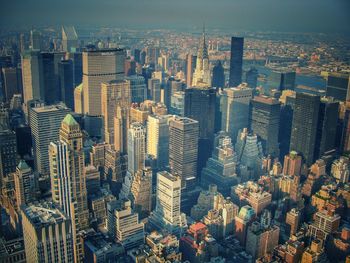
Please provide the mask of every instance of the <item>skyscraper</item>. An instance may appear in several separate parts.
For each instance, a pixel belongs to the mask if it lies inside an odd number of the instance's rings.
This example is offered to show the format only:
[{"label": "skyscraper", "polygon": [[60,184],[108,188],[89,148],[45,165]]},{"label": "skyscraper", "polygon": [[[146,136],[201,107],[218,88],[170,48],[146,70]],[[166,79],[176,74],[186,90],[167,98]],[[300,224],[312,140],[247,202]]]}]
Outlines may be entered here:
[{"label": "skyscraper", "polygon": [[160,80],[155,78],[152,78],[148,80],[148,94],[147,98],[152,100],[156,102],[160,102],[161,100],[161,95]]},{"label": "skyscraper", "polygon": [[204,27],[202,37],[200,41],[197,54],[196,65],[195,70],[193,74],[193,78],[191,86],[196,86],[200,85],[209,86],[211,85],[211,75],[209,65],[209,59],[207,47],[206,43],[205,34]]},{"label": "skyscraper", "polygon": [[327,79],[326,96],[332,97],[337,100],[342,101],[346,101],[350,99],[350,75],[346,74],[334,73],[329,73]]},{"label": "skyscraper", "polygon": [[197,167],[198,150],[199,128],[199,122],[189,118],[183,117],[175,117],[170,121],[169,144],[169,161],[171,173],[179,175],[181,179],[183,187],[192,187],[196,181]]},{"label": "skyscraper", "polygon": [[81,84],[77,86],[74,90],[74,112],[81,114],[85,113],[84,112],[84,107],[83,109],[84,104],[83,89],[83,85],[81,82]]},{"label": "skyscraper", "polygon": [[299,152],[303,157],[307,165],[311,165],[315,160],[314,152],[316,140],[317,126],[319,116],[320,100],[319,96],[303,93],[297,93],[296,98],[295,107],[293,117],[292,131],[291,136],[290,149]]},{"label": "skyscraper", "polygon": [[72,26],[62,26],[62,45],[63,51],[67,52],[76,51],[74,50],[78,48],[78,36],[74,27]]},{"label": "skyscraper", "polygon": [[35,262],[46,263],[53,262],[57,263],[62,262],[74,262],[71,220],[64,213],[49,202],[41,202],[22,207],[21,213],[22,217],[23,234],[25,247],[26,257],[26,262]]},{"label": "skyscraper", "polygon": [[283,172],[284,175],[299,176],[300,176],[301,172],[302,160],[301,156],[296,152],[295,151],[291,151],[289,154],[284,157]]},{"label": "skyscraper", "polygon": [[222,114],[221,129],[227,132],[231,138],[235,144],[239,131],[245,128],[248,128],[249,118],[249,111],[250,101],[253,95],[253,89],[241,83],[238,87],[224,89],[223,94],[221,100]]},{"label": "skyscraper", "polygon": [[83,82],[84,104],[84,113],[92,115],[101,115],[102,111],[101,106],[101,83],[106,82],[117,79],[122,79],[124,76],[124,67],[125,53],[123,49],[105,49],[101,50],[90,50],[83,52]]},{"label": "skyscraper", "polygon": [[187,61],[186,70],[186,83],[187,87],[192,87],[193,73],[196,67],[196,64],[197,56],[191,55],[192,54],[187,54],[187,56],[186,63]]},{"label": "skyscraper", "polygon": [[30,33],[30,45],[32,50],[41,50],[42,48],[42,36],[40,31],[35,30],[31,30]]},{"label": "skyscraper", "polygon": [[136,75],[132,76],[126,77],[126,79],[129,83],[130,87],[130,92],[131,102],[140,103],[147,99],[147,89],[145,81],[145,79],[143,76],[139,76]]},{"label": "skyscraper", "polygon": [[14,175],[15,188],[16,196],[16,203],[18,207],[19,209],[21,205],[28,204],[34,201],[36,196],[36,185],[37,187],[36,179],[34,173],[24,160],[21,160],[16,169],[16,173]]},{"label": "skyscraper", "polygon": [[38,172],[44,175],[49,175],[49,159],[48,148],[51,141],[57,141],[59,137],[59,131],[62,121],[66,115],[70,110],[66,106],[59,104],[55,105],[33,108],[31,108],[30,117],[30,124],[32,135],[33,141],[33,145],[35,161],[35,167]]},{"label": "skyscraper", "polygon": [[242,74],[243,56],[244,38],[240,37],[232,37],[231,40],[231,50],[230,67],[229,86],[231,87],[235,87],[242,83]]},{"label": "skyscraper", "polygon": [[263,96],[255,96],[251,101],[251,115],[250,113],[251,131],[258,135],[262,143],[265,154],[268,154],[274,157],[279,157],[279,144],[278,137],[279,133],[280,113],[280,104],[278,100],[271,98]]},{"label": "skyscraper", "polygon": [[186,221],[184,217],[180,211],[181,199],[181,179],[179,176],[175,176],[165,171],[157,172],[157,181],[156,204],[156,208],[152,213],[149,219],[150,224],[155,228],[163,231],[165,230],[173,234],[178,235],[182,232],[182,228],[186,225]]},{"label": "skyscraper", "polygon": [[169,123],[171,119],[171,115],[160,115],[162,116],[154,115],[148,116],[147,131],[147,154],[152,156],[156,160],[158,169],[163,169],[169,165]]},{"label": "skyscraper", "polygon": [[3,88],[5,101],[9,102],[12,98],[14,94],[21,94],[22,92],[22,83],[21,78],[19,75],[21,74],[19,69],[14,67],[5,67],[7,68],[2,68],[2,70],[0,73],[2,75],[3,83]]},{"label": "skyscraper", "polygon": [[249,87],[253,89],[255,89],[257,86],[258,75],[258,71],[255,67],[251,67],[246,73],[246,78],[245,80]]},{"label": "skyscraper", "polygon": [[63,60],[58,63],[59,88],[60,92],[60,100],[64,102],[67,106],[69,108],[74,111],[74,81],[73,68],[73,64],[72,60]]},{"label": "skyscraper", "polygon": [[174,92],[182,91],[183,89],[183,84],[181,81],[181,80],[170,77],[167,81],[166,85],[164,88],[164,103],[170,111],[171,107],[171,97],[176,93]]},{"label": "skyscraper", "polygon": [[[131,101],[130,88],[130,82],[124,80],[115,81],[103,82],[101,85],[101,112],[103,117],[104,125],[103,124],[104,132],[104,141],[109,144],[113,145],[121,143],[115,141],[116,132],[115,127],[115,119],[118,115],[117,112],[122,110],[129,111]],[[124,132],[123,136],[126,136]]]},{"label": "skyscraper", "polygon": [[130,125],[130,127],[128,131],[128,171],[132,174],[133,174],[137,171],[144,168],[145,166],[146,136],[146,129],[141,123],[135,122]]},{"label": "skyscraper", "polygon": [[205,166],[206,162],[210,156],[212,151],[214,136],[215,114],[216,92],[214,88],[200,87],[192,87],[185,90],[185,105],[184,112],[186,117],[196,120],[199,124],[199,140],[198,144],[199,148],[198,151],[201,153],[198,155],[197,172],[199,176],[201,171],[204,166]]},{"label": "skyscraper", "polygon": [[80,52],[71,52],[66,54],[66,59],[71,59],[73,62],[74,81],[74,88],[82,83],[82,53]]},{"label": "skyscraper", "polygon": [[150,167],[146,167],[145,169],[141,169],[136,172],[133,177],[131,188],[131,194],[133,202],[133,208],[135,212],[139,213],[140,216],[148,216],[152,209],[152,171]]},{"label": "skyscraper", "polygon": [[17,145],[16,136],[15,132],[14,132],[10,130],[0,130],[0,186],[1,186],[3,178],[7,176],[8,174],[16,171],[17,159]]},{"label": "skyscraper", "polygon": [[286,71],[273,71],[269,74],[268,78],[268,82],[269,90],[276,89],[281,91],[284,90],[294,90],[295,88],[295,84],[296,74],[293,70],[292,72]]},{"label": "skyscraper", "polygon": [[217,88],[224,88],[225,86],[225,80],[224,69],[221,63],[221,61],[218,61],[216,65],[214,66],[213,70],[212,85],[210,86]]}]

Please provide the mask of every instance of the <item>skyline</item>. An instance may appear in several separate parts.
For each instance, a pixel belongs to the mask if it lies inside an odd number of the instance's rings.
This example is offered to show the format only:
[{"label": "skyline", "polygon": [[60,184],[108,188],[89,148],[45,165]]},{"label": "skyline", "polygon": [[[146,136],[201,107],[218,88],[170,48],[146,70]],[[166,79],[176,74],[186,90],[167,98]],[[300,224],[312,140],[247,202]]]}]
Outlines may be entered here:
[{"label": "skyline", "polygon": [[25,2],[17,1],[6,2],[0,12],[0,28],[22,26],[49,26],[61,24],[73,24],[77,26],[110,26],[142,29],[147,28],[151,29],[158,28],[185,30],[201,28],[201,24],[205,22],[207,29],[214,29],[238,31],[261,31],[317,33],[338,33],[344,35],[350,35],[350,16],[346,13],[350,8],[350,2],[345,0],[310,0],[306,3],[299,0],[289,0],[285,1],[271,0],[260,1],[256,0],[245,1],[241,0],[222,0],[213,2],[209,0],[173,1],[150,0],[145,2],[139,0],[121,1],[102,0],[97,3],[91,0],[70,2],[66,0],[56,2],[37,0]]}]

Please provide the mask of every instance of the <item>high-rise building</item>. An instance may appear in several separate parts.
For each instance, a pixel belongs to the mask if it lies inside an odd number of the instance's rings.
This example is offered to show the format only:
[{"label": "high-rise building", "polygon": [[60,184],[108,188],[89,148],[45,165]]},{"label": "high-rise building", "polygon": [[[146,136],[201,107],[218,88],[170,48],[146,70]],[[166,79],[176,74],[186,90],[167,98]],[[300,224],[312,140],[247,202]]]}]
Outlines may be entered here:
[{"label": "high-rise building", "polygon": [[191,85],[192,86],[204,85],[205,86],[211,86],[211,74],[209,64],[209,58],[208,53],[205,36],[205,32],[203,28],[203,33],[201,38],[200,41],[197,54],[196,65],[195,70],[193,74],[193,79]]},{"label": "high-rise building", "polygon": [[101,83],[124,78],[124,67],[125,53],[123,49],[103,49],[101,50],[90,50],[83,52],[83,82],[84,104],[84,113],[92,115],[101,115],[102,111],[101,106]]},{"label": "high-rise building", "polygon": [[250,113],[251,130],[258,136],[262,143],[265,154],[268,154],[274,157],[279,157],[279,144],[278,137],[279,133],[280,113],[280,104],[278,100],[271,98],[263,96],[255,96],[251,101],[251,115]]},{"label": "high-rise building", "polygon": [[131,208],[131,203],[129,200],[125,200],[124,203],[120,209],[115,210],[115,236],[117,241],[121,243],[126,250],[143,245],[145,236],[144,229],[144,224],[139,222],[139,218],[138,213],[133,212]]},{"label": "high-rise building", "polygon": [[15,132],[14,132],[10,130],[1,130],[0,133],[0,187],[2,184],[3,179],[8,175],[8,174],[16,171],[17,161],[17,145],[16,136]]},{"label": "high-rise building", "polygon": [[216,65],[214,66],[213,70],[212,85],[210,86],[217,88],[224,88],[225,86],[225,80],[224,69],[221,63],[221,61],[218,61]]},{"label": "high-rise building", "polygon": [[253,95],[253,90],[245,84],[241,84],[236,87],[224,89],[223,94],[221,100],[222,114],[221,129],[227,132],[231,138],[235,144],[239,131],[248,127],[249,121],[249,109],[250,101]]},{"label": "high-rise building", "polygon": [[191,55],[192,54],[187,54],[186,77],[186,83],[187,87],[192,87],[193,73],[196,67],[196,64],[197,56]]},{"label": "high-rise building", "polygon": [[129,111],[131,101],[130,88],[130,82],[123,80],[115,81],[103,82],[101,85],[101,112],[103,117],[104,125],[103,124],[104,132],[104,141],[109,144],[113,145],[121,143],[115,141],[116,132],[115,127],[115,120],[118,111]]},{"label": "high-rise building", "polygon": [[349,166],[349,159],[345,157],[340,157],[339,159],[335,160],[332,164],[331,169],[331,173],[334,178],[339,182],[345,183],[349,182],[349,173],[350,175]]},{"label": "high-rise building", "polygon": [[333,233],[338,230],[340,223],[341,218],[339,214],[335,214],[334,212],[330,212],[325,210],[317,211],[314,215],[314,219],[313,223],[309,225],[308,231],[308,235],[322,240],[324,241],[327,239],[328,235]]},{"label": "high-rise building", "polygon": [[35,30],[31,30],[30,33],[30,44],[31,50],[40,50],[44,47],[41,46],[43,45],[42,40],[42,36],[40,31]]},{"label": "high-rise building", "polygon": [[316,95],[307,94],[303,93],[297,93],[296,96],[295,107],[293,117],[292,131],[291,134],[290,150],[296,151],[300,153],[303,157],[307,165],[311,165],[315,160],[314,152],[315,148],[317,129],[318,119],[320,104],[320,97]]},{"label": "high-rise building", "polygon": [[82,243],[79,237],[79,231],[86,229],[89,225],[89,212],[87,202],[86,180],[84,170],[84,161],[83,140],[83,136],[79,125],[71,114],[67,114],[61,123],[61,127],[59,133],[59,139],[60,143],[55,144],[51,142],[50,146],[50,173],[53,185],[57,185],[59,188],[57,198],[57,192],[52,193],[54,202],[55,200],[59,201],[58,205],[62,207],[64,211],[72,220],[72,224],[74,247],[74,256],[76,262],[81,262],[83,257]]},{"label": "high-rise building", "polygon": [[149,222],[153,227],[162,231],[166,230],[168,232],[176,235],[180,235],[184,226],[186,226],[186,220],[184,215],[180,213],[181,197],[181,177],[173,175],[165,171],[157,172],[157,180],[156,203],[156,207],[149,218]]},{"label": "high-rise building", "polygon": [[348,74],[334,73],[329,73],[328,77],[327,78],[326,96],[331,97],[339,101],[348,101],[350,98],[350,77]]},{"label": "high-rise building", "polygon": [[290,229],[290,235],[294,235],[298,230],[299,226],[301,222],[301,211],[295,208],[292,208],[286,215],[286,224],[289,225]]},{"label": "high-rise building", "polygon": [[82,53],[80,52],[71,52],[66,54],[66,59],[69,59],[73,61],[74,82],[74,88],[82,83]]},{"label": "high-rise building", "polygon": [[74,90],[74,112],[81,114],[85,113],[84,112],[84,104],[83,89],[83,85],[81,82],[81,84],[77,86]]},{"label": "high-rise building", "polygon": [[147,98],[147,89],[145,79],[143,76],[139,76],[136,75],[132,76],[126,77],[126,79],[129,83],[130,87],[130,92],[131,102],[140,103],[146,100]]},{"label": "high-rise building", "polygon": [[34,173],[24,160],[21,160],[16,169],[16,171],[14,175],[15,189],[16,195],[16,203],[18,208],[22,207],[21,206],[21,205],[28,204],[34,201],[36,196],[36,185],[37,187],[36,179]]},{"label": "high-rise building", "polygon": [[172,115],[160,115],[162,116],[154,115],[149,115],[147,123],[147,154],[152,156],[156,160],[158,169],[163,169],[169,165],[169,123],[171,119]]},{"label": "high-rise building", "polygon": [[0,73],[2,77],[3,85],[4,97],[5,101],[10,102],[10,101],[15,94],[21,94],[22,92],[22,81],[20,75],[20,69],[13,67],[5,67],[7,68],[2,68]]},{"label": "high-rise building", "polygon": [[299,176],[300,176],[301,172],[302,162],[302,158],[297,152],[293,151],[292,150],[289,154],[284,157],[283,172],[284,175]]},{"label": "high-rise building", "polygon": [[280,91],[287,90],[294,90],[295,88],[295,84],[296,74],[293,70],[293,72],[283,71],[271,71],[268,77],[268,84],[269,90],[276,89]]},{"label": "high-rise building", "polygon": [[174,92],[182,91],[183,89],[183,82],[180,80],[172,77],[168,79],[166,84],[164,88],[164,96],[163,101],[169,110],[171,109],[171,97],[176,93]]},{"label": "high-rise building", "polygon": [[256,216],[254,209],[248,205],[242,207],[241,208],[237,216],[235,216],[235,234],[241,245],[241,246],[245,247],[246,243],[247,233],[248,227],[255,218]]},{"label": "high-rise building", "polygon": [[218,191],[225,196],[230,196],[231,187],[239,181],[239,180],[236,174],[236,167],[237,157],[235,153],[231,142],[231,138],[222,132],[216,136],[214,144],[214,149],[211,159],[210,157],[205,168],[203,168],[201,176],[201,184],[204,189],[208,188],[209,185],[213,184],[217,185]]},{"label": "high-rise building", "polygon": [[337,127],[339,111],[339,102],[330,97],[322,97],[319,109],[317,129],[316,133],[315,150],[314,157],[318,159],[323,156],[323,154],[327,152],[336,148],[335,146],[337,131]]},{"label": "high-rise building", "polygon": [[124,66],[125,76],[131,76],[136,74],[136,61],[130,59],[126,59],[125,62]]},{"label": "high-rise building", "polygon": [[78,36],[74,27],[75,26],[62,26],[62,45],[63,51],[68,52],[75,51],[78,47]]},{"label": "high-rise building", "polygon": [[141,123],[135,122],[130,125],[128,132],[128,171],[132,174],[133,174],[137,171],[144,168],[145,166],[146,143],[146,129]]},{"label": "high-rise building", "polygon": [[160,80],[155,78],[152,78],[148,80],[148,93],[147,98],[156,102],[160,102],[161,100],[161,95]]},{"label": "high-rise building", "polygon": [[246,245],[246,251],[253,256],[254,259],[261,257],[267,254],[272,252],[274,248],[278,245],[280,228],[276,225],[270,226],[266,229],[258,222],[253,222],[251,226],[248,227]]},{"label": "high-rise building", "polygon": [[185,116],[194,120],[198,121],[199,125],[199,132],[198,151],[201,153],[198,155],[197,170],[197,174],[200,175],[201,169],[205,166],[206,162],[210,156],[212,151],[214,136],[215,114],[216,92],[214,88],[200,87],[193,87],[185,89],[185,109],[184,107]]},{"label": "high-rise building", "polygon": [[246,73],[246,77],[245,81],[248,85],[250,88],[255,89],[257,87],[258,75],[258,71],[255,67],[251,67]]},{"label": "high-rise building", "polygon": [[30,117],[30,125],[32,134],[33,142],[34,155],[35,167],[38,172],[44,175],[49,175],[49,154],[48,149],[50,142],[58,140],[59,136],[59,131],[61,123],[64,118],[70,111],[66,106],[61,104],[46,106],[41,107],[31,108]]},{"label": "high-rise building", "polygon": [[328,262],[328,259],[325,252],[324,245],[324,241],[317,239],[313,240],[312,241],[310,247],[309,247],[303,252],[302,257],[300,262],[303,263],[309,263],[324,262]]},{"label": "high-rise building", "polygon": [[198,150],[199,128],[199,122],[189,118],[183,117],[175,117],[170,121],[169,144],[169,161],[171,173],[179,175],[181,179],[183,187],[190,187],[196,182],[197,166]]},{"label": "high-rise building", "polygon": [[43,202],[41,203],[37,203],[27,206],[23,206],[21,211],[22,217],[23,234],[25,247],[26,257],[26,262],[40,262],[44,263],[55,262],[74,262],[73,249],[73,245],[71,221],[64,213],[49,202]]},{"label": "high-rise building", "polygon": [[142,216],[147,215],[151,212],[152,208],[152,171],[150,167],[146,167],[145,169],[139,170],[134,174],[130,192],[131,192],[133,203],[133,207],[134,211],[138,213]]},{"label": "high-rise building", "polygon": [[230,67],[229,86],[232,87],[237,87],[242,81],[242,72],[243,60],[243,56],[244,38],[240,37],[232,37],[231,40],[231,50]]},{"label": "high-rise building", "polygon": [[71,60],[63,60],[58,63],[59,88],[60,92],[60,100],[64,102],[69,109],[74,110],[74,82],[73,65],[73,61]]}]

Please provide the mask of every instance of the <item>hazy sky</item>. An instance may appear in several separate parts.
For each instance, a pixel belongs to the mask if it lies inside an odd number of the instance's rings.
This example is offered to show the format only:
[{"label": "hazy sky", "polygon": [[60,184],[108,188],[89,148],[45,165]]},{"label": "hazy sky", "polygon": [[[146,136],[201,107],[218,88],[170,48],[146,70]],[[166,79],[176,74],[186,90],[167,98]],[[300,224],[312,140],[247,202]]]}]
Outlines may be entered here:
[{"label": "hazy sky", "polygon": [[71,24],[80,26],[89,25],[110,25],[120,27],[155,28],[187,28],[200,27],[204,20],[208,28],[219,28],[237,30],[268,31],[333,32],[350,34],[350,0],[172,0],[55,0],[0,0],[0,26],[13,25],[46,25]]}]

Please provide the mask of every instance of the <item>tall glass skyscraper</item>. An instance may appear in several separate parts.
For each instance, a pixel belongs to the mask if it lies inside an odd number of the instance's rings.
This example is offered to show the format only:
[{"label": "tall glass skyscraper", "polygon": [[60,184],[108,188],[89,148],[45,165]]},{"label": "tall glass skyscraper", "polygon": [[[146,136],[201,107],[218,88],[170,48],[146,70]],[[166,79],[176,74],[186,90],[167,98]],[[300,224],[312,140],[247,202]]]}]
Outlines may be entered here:
[{"label": "tall glass skyscraper", "polygon": [[243,56],[244,38],[242,37],[232,37],[231,40],[231,52],[230,67],[229,86],[231,87],[235,87],[242,83],[242,74]]}]

